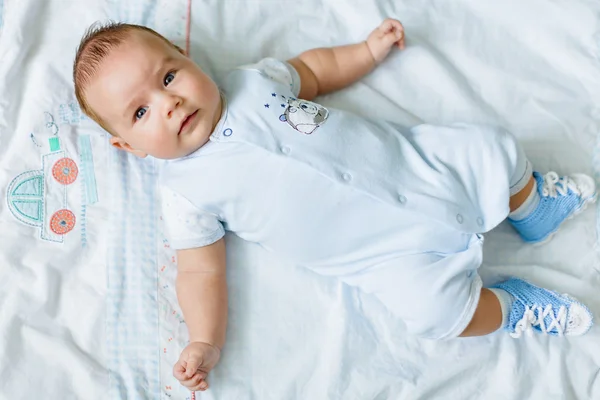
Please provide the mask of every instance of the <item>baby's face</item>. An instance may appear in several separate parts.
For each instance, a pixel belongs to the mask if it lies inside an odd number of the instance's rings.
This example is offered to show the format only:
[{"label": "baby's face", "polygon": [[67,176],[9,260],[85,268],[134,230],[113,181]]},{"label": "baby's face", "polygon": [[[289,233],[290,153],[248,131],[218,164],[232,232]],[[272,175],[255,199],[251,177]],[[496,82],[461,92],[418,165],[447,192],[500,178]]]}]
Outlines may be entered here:
[{"label": "baby's face", "polygon": [[193,61],[159,38],[147,32],[134,32],[130,39],[115,49],[105,58],[85,93],[89,105],[117,136],[110,141],[116,146],[140,156],[151,155],[157,158],[168,159],[183,157],[193,152],[206,143],[220,117],[221,111],[221,100],[218,87]]}]

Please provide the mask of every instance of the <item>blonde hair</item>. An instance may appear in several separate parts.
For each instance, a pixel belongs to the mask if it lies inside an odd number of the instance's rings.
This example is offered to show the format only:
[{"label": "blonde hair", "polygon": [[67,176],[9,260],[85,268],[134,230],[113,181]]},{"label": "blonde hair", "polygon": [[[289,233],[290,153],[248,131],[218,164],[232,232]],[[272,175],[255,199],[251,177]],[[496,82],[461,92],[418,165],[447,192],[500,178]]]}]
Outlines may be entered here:
[{"label": "blonde hair", "polygon": [[111,131],[106,122],[101,119],[90,106],[85,97],[85,90],[90,83],[97,72],[102,62],[109,54],[111,50],[123,44],[126,40],[130,38],[132,33],[136,31],[149,33],[159,38],[175,48],[184,55],[185,53],[183,50],[155,31],[145,26],[108,21],[104,23],[98,22],[91,25],[84,34],[77,51],[73,67],[73,78],[76,98],[83,112],[110,133],[114,135],[115,133]]}]

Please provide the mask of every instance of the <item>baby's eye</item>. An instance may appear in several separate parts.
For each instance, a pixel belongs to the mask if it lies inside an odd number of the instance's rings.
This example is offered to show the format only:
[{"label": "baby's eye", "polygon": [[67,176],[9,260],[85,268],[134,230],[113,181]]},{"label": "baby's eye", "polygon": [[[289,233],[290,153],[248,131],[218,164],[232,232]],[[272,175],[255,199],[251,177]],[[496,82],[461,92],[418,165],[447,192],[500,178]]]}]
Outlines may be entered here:
[{"label": "baby's eye", "polygon": [[147,108],[143,107],[137,110],[135,114],[135,119],[138,120],[142,118],[146,112],[147,110]]},{"label": "baby's eye", "polygon": [[175,77],[175,73],[173,72],[169,72],[165,77],[163,82],[165,86],[167,86],[173,81]]}]

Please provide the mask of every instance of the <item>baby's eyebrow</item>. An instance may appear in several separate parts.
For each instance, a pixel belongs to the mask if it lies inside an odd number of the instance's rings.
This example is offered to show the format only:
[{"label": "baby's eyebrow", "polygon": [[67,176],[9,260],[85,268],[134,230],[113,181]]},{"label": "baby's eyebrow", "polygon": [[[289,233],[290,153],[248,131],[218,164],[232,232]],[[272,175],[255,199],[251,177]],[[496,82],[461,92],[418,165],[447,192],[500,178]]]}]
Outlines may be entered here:
[{"label": "baby's eyebrow", "polygon": [[170,55],[166,56],[165,56],[159,65],[163,65],[173,63],[171,62],[175,61],[175,58]]}]

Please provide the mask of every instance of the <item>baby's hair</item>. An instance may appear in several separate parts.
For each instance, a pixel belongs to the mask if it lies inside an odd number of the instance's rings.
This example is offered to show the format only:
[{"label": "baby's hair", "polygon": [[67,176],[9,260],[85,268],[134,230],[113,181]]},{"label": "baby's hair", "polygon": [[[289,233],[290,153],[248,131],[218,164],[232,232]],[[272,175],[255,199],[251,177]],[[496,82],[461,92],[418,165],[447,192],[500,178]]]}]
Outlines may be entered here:
[{"label": "baby's hair", "polygon": [[114,135],[106,123],[96,114],[87,101],[84,94],[87,87],[93,78],[102,62],[108,55],[110,51],[124,43],[130,37],[133,32],[138,31],[147,32],[159,38],[175,48],[184,55],[185,53],[183,50],[155,31],[145,26],[108,21],[104,23],[100,22],[96,22],[89,27],[84,34],[77,51],[73,67],[73,78],[76,98],[83,112],[110,133]]}]

